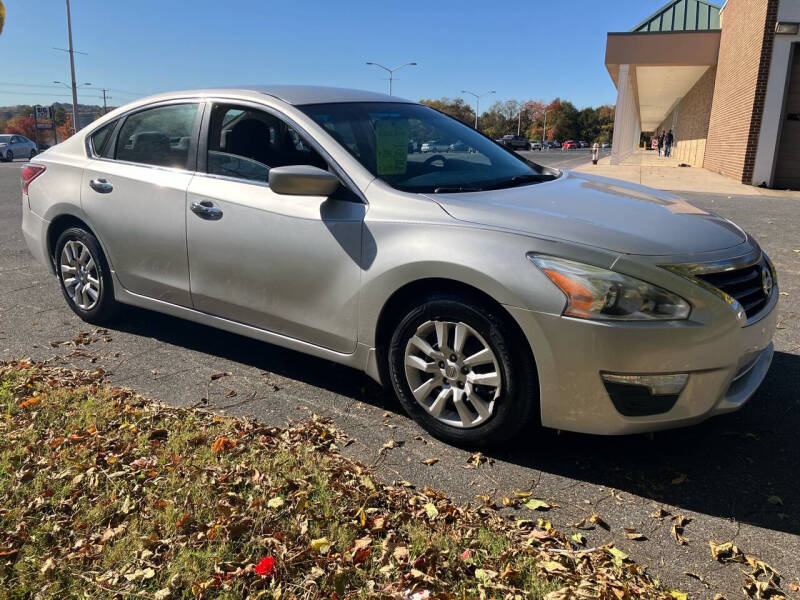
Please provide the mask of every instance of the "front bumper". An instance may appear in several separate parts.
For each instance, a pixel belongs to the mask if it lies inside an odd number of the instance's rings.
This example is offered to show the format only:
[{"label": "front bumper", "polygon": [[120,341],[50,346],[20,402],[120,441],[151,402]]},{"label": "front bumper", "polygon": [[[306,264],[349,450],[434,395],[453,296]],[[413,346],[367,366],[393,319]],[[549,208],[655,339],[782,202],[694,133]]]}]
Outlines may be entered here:
[{"label": "front bumper", "polygon": [[[759,387],[769,368],[773,352],[772,338],[776,323],[777,287],[757,321],[743,328],[729,307],[722,307],[709,322],[684,321],[653,323],[615,323],[577,319],[512,307],[506,307],[521,327],[533,350],[539,375],[542,424],[547,427],[594,434],[629,434],[690,425],[710,417],[739,409]],[[672,407],[664,413],[643,416],[624,416],[615,408],[601,377],[602,372],[637,374],[689,373],[688,381]]]}]

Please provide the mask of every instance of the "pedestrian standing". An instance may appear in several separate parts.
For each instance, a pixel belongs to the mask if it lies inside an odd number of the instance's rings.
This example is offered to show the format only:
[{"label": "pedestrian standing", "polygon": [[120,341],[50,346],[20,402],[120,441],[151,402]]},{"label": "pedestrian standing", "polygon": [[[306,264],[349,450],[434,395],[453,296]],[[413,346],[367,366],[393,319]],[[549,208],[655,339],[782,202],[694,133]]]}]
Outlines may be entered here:
[{"label": "pedestrian standing", "polygon": [[671,128],[667,134],[666,133],[665,140],[665,156],[668,157],[671,155],[671,149],[674,141],[674,137]]},{"label": "pedestrian standing", "polygon": [[664,140],[665,136],[663,130],[662,131],[658,133],[658,155],[660,156],[662,155],[662,151],[664,144]]},{"label": "pedestrian standing", "polygon": [[596,165],[598,161],[599,147],[599,143],[595,142],[592,148],[592,162],[595,166]]}]

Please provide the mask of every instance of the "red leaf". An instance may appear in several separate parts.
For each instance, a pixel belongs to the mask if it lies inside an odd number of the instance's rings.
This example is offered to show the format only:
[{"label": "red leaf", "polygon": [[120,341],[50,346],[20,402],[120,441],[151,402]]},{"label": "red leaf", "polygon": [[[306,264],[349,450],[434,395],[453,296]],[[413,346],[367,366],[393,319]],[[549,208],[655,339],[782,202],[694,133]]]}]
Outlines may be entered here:
[{"label": "red leaf", "polygon": [[255,567],[255,572],[260,575],[266,577],[270,575],[274,569],[275,561],[273,557],[269,556],[263,558]]}]

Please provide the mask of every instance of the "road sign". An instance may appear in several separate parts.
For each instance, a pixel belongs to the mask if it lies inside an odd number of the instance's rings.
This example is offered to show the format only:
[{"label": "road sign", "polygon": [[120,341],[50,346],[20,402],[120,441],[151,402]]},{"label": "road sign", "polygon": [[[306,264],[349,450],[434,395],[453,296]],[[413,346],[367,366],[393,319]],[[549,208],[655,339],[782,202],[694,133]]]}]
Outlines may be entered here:
[{"label": "road sign", "polygon": [[37,119],[36,124],[36,128],[39,129],[51,129],[54,127],[53,123],[50,119],[42,120]]},{"label": "road sign", "polygon": [[37,120],[38,119],[50,119],[51,117],[50,106],[35,106]]}]

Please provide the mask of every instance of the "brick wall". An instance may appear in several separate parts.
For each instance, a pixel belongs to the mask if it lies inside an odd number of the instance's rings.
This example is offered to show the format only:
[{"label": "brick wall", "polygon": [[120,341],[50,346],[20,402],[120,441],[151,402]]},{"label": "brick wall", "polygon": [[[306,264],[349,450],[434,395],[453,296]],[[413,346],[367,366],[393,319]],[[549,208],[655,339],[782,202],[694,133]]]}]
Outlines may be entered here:
[{"label": "brick wall", "polygon": [[708,135],[703,165],[708,169],[734,178],[745,183],[751,183],[763,108],[778,5],[778,0],[728,0],[722,15],[722,31]]},{"label": "brick wall", "polygon": [[704,163],[705,150],[709,127],[709,122],[715,83],[716,71],[715,67],[710,67],[680,101],[673,110],[658,127],[659,131],[672,129],[675,141],[672,150],[671,155],[680,161],[697,167],[702,167]]}]

